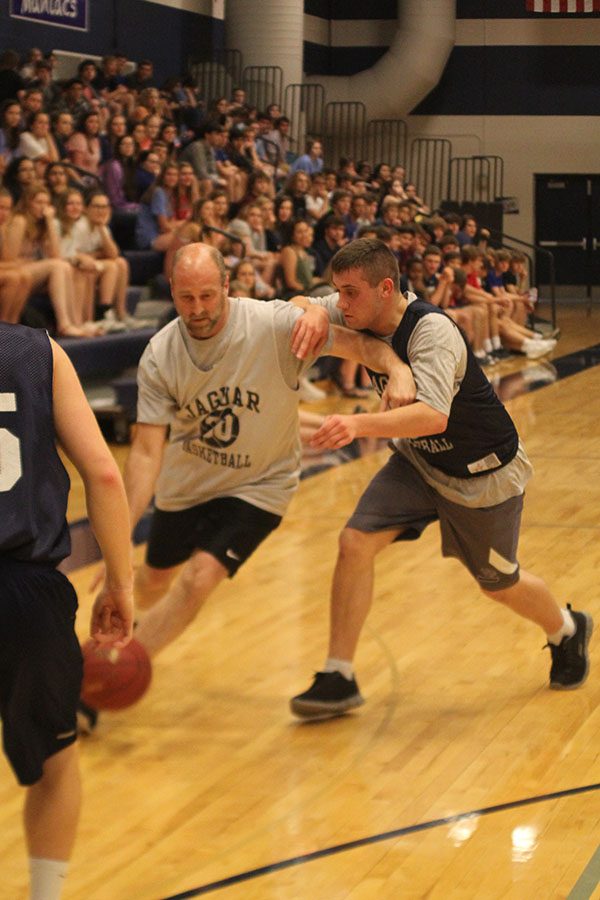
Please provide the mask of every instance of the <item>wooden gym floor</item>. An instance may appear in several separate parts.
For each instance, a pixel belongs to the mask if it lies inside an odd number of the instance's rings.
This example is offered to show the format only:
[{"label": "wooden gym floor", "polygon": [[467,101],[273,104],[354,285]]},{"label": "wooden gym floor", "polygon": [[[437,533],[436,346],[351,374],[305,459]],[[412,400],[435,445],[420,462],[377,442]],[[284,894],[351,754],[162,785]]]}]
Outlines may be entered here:
[{"label": "wooden gym floor", "polygon": [[[155,661],[152,689],[138,705],[121,713],[103,714],[96,734],[80,743],[85,795],[81,825],[64,900],[161,900],[209,895],[229,900],[395,900],[399,898],[600,898],[600,682],[593,639],[591,676],[580,691],[562,693],[547,690],[549,654],[540,631],[483,598],[457,562],[440,558],[438,526],[432,525],[419,542],[389,547],[377,561],[375,603],[357,655],[357,677],[368,703],[352,715],[322,723],[300,724],[288,713],[288,698],[306,687],[323,660],[326,644],[329,583],[335,557],[337,535],[367,482],[388,455],[383,449],[304,480],[283,523],[234,580],[221,587],[182,638]],[[559,380],[549,366],[520,359],[504,363],[493,372],[537,470],[527,494],[520,550],[520,563],[546,579],[560,600],[587,610],[600,622],[600,350],[580,352],[600,343],[600,311],[587,318],[583,304],[559,311],[563,336],[554,354]],[[26,862],[20,826],[21,794],[4,759],[0,764],[0,898],[25,898]],[[70,573],[80,595],[79,632],[85,637],[92,564]],[[73,483],[71,519],[82,517],[81,486]],[[353,401],[330,398],[312,409],[351,409]]]}]

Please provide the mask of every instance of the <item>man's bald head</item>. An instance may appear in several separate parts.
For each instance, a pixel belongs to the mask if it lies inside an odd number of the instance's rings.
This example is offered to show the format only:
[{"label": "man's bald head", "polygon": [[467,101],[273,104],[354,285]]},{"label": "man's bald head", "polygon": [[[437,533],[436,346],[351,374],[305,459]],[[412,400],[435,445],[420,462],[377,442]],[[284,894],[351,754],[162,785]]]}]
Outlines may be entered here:
[{"label": "man's bald head", "polygon": [[171,280],[174,282],[177,276],[191,274],[193,271],[203,267],[212,262],[216,267],[220,276],[221,284],[224,285],[227,279],[227,270],[221,253],[216,249],[206,244],[195,242],[182,247],[175,253],[173,264]]}]

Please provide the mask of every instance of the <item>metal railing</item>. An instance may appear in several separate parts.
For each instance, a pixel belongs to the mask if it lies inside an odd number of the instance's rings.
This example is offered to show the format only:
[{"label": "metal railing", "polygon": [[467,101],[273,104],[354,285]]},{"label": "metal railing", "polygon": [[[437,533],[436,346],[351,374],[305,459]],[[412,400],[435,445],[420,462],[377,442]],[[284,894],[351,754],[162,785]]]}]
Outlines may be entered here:
[{"label": "metal railing", "polygon": [[242,85],[246,92],[247,103],[255,106],[260,110],[264,110],[271,104],[276,104],[281,107],[282,103],[283,71],[280,66],[248,66],[243,69],[242,80]]},{"label": "metal railing", "polygon": [[499,198],[504,196],[504,163],[502,157],[477,155],[469,157],[452,157],[449,162],[448,191],[447,199],[460,203],[467,201],[472,202],[492,202]]},{"label": "metal railing", "polygon": [[283,107],[286,116],[290,119],[290,135],[292,146],[301,154],[307,138],[320,138],[322,134],[325,102],[325,94],[324,87],[320,84],[310,84],[294,83],[286,86]]},{"label": "metal railing", "polygon": [[416,185],[418,193],[432,209],[437,208],[442,200],[446,198],[448,187],[449,164],[452,150],[452,146],[450,140],[439,138],[414,138],[411,144],[408,174],[410,181]]},{"label": "metal railing", "polygon": [[382,119],[369,120],[367,126],[364,147],[365,158],[373,163],[380,162],[387,162],[390,166],[401,165],[406,166],[407,153],[408,131],[406,123],[402,120]]},{"label": "metal railing", "polygon": [[323,120],[323,133],[325,164],[337,168],[340,158],[344,156],[357,160],[363,158],[364,152],[364,136],[366,128],[366,108],[363,103],[351,101],[336,101],[325,104]]},{"label": "metal railing", "polygon": [[192,57],[188,61],[188,71],[200,90],[202,99],[209,102],[223,96],[229,98],[234,88],[242,83],[242,54],[239,50],[226,49],[216,55],[211,59],[201,59]]}]

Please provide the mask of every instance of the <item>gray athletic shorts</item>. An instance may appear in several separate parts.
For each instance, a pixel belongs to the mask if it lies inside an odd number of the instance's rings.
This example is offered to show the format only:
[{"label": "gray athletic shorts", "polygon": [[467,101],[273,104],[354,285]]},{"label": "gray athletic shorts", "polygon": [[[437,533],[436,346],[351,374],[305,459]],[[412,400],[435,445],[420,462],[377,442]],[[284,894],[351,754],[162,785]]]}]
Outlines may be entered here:
[{"label": "gray athletic shorts", "polygon": [[395,452],[368,485],[346,527],[365,532],[402,529],[396,540],[416,540],[431,522],[440,520],[443,556],[459,558],[483,589],[490,591],[500,590],[511,586],[519,580],[519,567],[517,553],[523,495],[511,498],[497,505],[481,508],[466,507],[449,501],[427,484],[416,469],[402,454]]}]

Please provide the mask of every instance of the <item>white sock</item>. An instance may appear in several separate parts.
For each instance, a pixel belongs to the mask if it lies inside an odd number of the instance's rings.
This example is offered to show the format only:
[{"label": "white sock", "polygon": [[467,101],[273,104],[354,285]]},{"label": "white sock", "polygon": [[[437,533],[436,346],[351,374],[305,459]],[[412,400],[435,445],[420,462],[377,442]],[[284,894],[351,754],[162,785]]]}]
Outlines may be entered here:
[{"label": "white sock", "polygon": [[491,340],[488,338],[483,340],[483,348],[486,353],[491,353],[491,352],[493,348]]},{"label": "white sock", "polygon": [[566,609],[562,609],[561,611],[563,618],[563,625],[561,629],[552,635],[547,635],[548,642],[555,645],[559,645],[564,636],[571,637],[575,634],[576,626],[570,611]]},{"label": "white sock", "polygon": [[59,900],[66,877],[68,865],[68,861],[39,858],[29,858],[30,882],[30,900]]},{"label": "white sock", "polygon": [[335,658],[327,658],[323,671],[326,672],[332,672],[336,671],[343,675],[348,680],[352,680],[353,676],[353,665],[352,661]]},{"label": "white sock", "polygon": [[493,349],[501,349],[502,347],[501,341],[499,336],[495,334],[491,339]]}]

